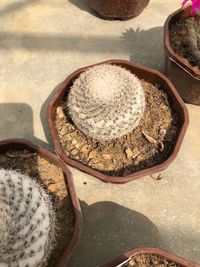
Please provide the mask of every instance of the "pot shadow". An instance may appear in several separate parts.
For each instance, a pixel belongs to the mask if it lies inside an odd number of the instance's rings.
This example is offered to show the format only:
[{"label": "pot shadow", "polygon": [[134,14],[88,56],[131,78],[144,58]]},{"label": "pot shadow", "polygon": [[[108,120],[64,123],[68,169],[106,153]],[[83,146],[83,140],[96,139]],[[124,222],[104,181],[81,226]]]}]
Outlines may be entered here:
[{"label": "pot shadow", "polygon": [[90,0],[68,0],[69,2],[73,4],[73,5],[77,7],[81,10],[85,11],[95,16],[97,16],[96,14],[90,6],[88,1]]},{"label": "pot shadow", "polygon": [[148,30],[142,30],[138,27],[135,31],[133,28],[126,29],[126,31],[122,33],[121,37],[124,41],[127,48],[130,54],[130,60],[136,63],[144,65],[148,67],[156,69],[160,71],[164,72],[164,61],[163,38],[163,28],[161,27],[156,27]]},{"label": "pot shadow", "polygon": [[46,139],[51,149],[51,150],[55,150],[54,145],[50,131],[48,124],[47,115],[47,113],[48,105],[50,101],[55,94],[58,90],[60,86],[63,83],[60,83],[54,88],[45,101],[42,106],[40,112],[40,118],[44,132]]},{"label": "pot shadow", "polygon": [[28,104],[22,103],[0,103],[0,112],[1,116],[0,125],[0,140],[11,139],[15,138],[26,139],[36,144],[45,148],[49,149],[49,144],[39,139],[34,136],[33,119],[33,113],[32,109]]},{"label": "pot shadow", "polygon": [[106,201],[96,203],[89,206],[84,202],[81,202],[81,206],[84,219],[84,223],[82,237],[77,249],[73,255],[69,263],[69,267],[80,267],[84,266],[91,267],[98,266],[103,263],[116,256],[133,247],[145,245],[158,246],[161,242],[161,238],[156,227],[147,217],[140,213],[129,209],[113,202]]}]

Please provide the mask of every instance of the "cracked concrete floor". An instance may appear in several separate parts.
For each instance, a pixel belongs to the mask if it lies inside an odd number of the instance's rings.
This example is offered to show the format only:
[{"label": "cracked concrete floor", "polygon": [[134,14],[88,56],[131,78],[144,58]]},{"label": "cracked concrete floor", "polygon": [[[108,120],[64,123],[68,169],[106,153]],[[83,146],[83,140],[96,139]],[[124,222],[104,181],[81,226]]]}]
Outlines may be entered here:
[{"label": "cracked concrete floor", "polygon": [[[46,106],[51,95],[63,79],[74,70],[83,66],[111,58],[119,58],[128,59],[154,68],[163,71],[162,26],[167,16],[181,5],[179,0],[151,0],[149,5],[142,15],[135,19],[123,22],[117,21],[110,22],[99,19],[90,12],[86,0],[0,0],[0,7],[0,140],[13,137],[26,138],[38,144],[53,150],[53,146],[49,134],[45,117]],[[200,107],[188,105],[190,116],[190,125],[181,150],[175,162],[166,170],[162,173],[163,179],[157,182],[148,176],[124,185],[118,185],[106,184],[77,170],[72,169],[79,199],[83,210],[84,224],[81,242],[69,262],[68,267],[93,267],[108,260],[131,247],[142,245],[150,245],[162,247],[191,260],[200,263],[200,192],[200,140],[200,126],[199,117]]]}]

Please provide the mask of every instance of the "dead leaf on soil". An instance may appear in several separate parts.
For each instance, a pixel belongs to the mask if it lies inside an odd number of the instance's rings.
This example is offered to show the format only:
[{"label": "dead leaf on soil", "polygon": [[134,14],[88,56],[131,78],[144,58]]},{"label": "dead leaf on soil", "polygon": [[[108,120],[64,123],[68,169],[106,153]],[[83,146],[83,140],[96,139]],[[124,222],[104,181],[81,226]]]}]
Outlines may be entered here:
[{"label": "dead leaf on soil", "polygon": [[142,133],[147,140],[148,141],[153,144],[157,144],[157,141],[152,137],[143,131]]}]

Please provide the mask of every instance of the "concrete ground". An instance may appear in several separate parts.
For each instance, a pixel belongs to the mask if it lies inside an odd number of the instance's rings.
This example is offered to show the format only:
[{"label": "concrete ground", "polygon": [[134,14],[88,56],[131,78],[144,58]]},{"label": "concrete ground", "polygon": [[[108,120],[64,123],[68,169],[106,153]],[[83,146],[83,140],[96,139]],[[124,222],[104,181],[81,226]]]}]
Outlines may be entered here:
[{"label": "concrete ground", "polygon": [[[130,59],[162,71],[163,67],[162,26],[167,16],[181,5],[181,0],[151,0],[147,9],[137,18],[126,22],[116,21],[105,21],[98,18],[89,10],[86,0],[0,0],[0,7],[0,140],[17,137],[26,138],[38,144],[54,150],[49,133],[45,116],[46,106],[50,97],[55,91],[60,82],[75,69],[93,63],[112,58]],[[159,246],[191,260],[200,263],[200,152],[200,126],[199,117],[200,107],[188,105],[190,116],[190,125],[181,150],[176,160],[167,170],[162,173],[163,179],[156,181],[148,176],[124,185],[118,185],[106,184],[93,177],[72,169],[79,199],[82,207],[84,222],[82,237],[81,241],[69,263],[68,267],[95,267],[124,251],[132,247],[143,245]]]}]

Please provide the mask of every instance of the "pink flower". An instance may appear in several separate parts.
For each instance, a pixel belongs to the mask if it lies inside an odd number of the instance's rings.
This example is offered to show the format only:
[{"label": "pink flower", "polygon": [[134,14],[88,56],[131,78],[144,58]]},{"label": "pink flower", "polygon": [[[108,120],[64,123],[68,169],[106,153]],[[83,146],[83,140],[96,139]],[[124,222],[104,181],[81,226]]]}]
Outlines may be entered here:
[{"label": "pink flower", "polygon": [[191,13],[193,16],[194,16],[197,10],[200,10],[200,0],[183,0],[182,5],[183,6],[189,2],[191,1],[192,2]]}]

